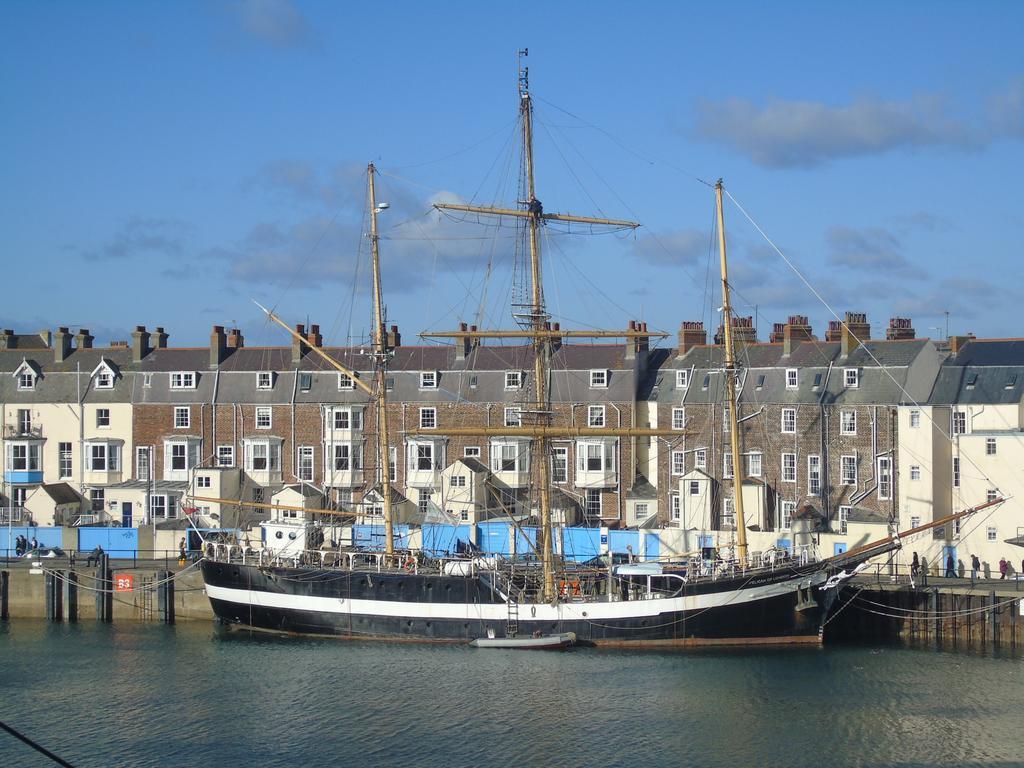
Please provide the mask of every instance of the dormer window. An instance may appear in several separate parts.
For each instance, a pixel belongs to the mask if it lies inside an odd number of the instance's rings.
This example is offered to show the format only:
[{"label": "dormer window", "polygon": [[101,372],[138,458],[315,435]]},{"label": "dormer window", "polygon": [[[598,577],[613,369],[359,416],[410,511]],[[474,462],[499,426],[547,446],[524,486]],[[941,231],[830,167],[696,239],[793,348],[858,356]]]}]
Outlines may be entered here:
[{"label": "dormer window", "polygon": [[170,375],[170,389],[196,389],[196,372],[172,372]]},{"label": "dormer window", "polygon": [[798,389],[798,369],[790,368],[786,370],[786,389]]},{"label": "dormer window", "polygon": [[257,390],[268,390],[272,389],[274,381],[274,376],[273,372],[267,371],[262,371],[257,373]]},{"label": "dormer window", "polygon": [[505,374],[505,383],[504,388],[507,390],[517,390],[521,388],[523,379],[521,371],[507,371]]},{"label": "dormer window", "polygon": [[103,358],[92,372],[93,386],[97,389],[112,389],[114,385],[114,380],[118,372],[109,361]]},{"label": "dormer window", "polygon": [[604,388],[608,387],[609,373],[607,369],[594,369],[590,371],[590,388]]},{"label": "dormer window", "polygon": [[855,388],[859,387],[859,371],[855,368],[846,368],[844,371],[844,386],[848,388]]},{"label": "dormer window", "polygon": [[437,389],[438,387],[438,372],[434,371],[425,371],[420,373],[420,389],[428,390]]},{"label": "dormer window", "polygon": [[756,381],[756,389],[759,390],[764,387],[766,377],[765,374],[758,374]]},{"label": "dormer window", "polygon": [[710,379],[710,374],[705,374],[702,384],[702,390],[707,391],[709,387]]},{"label": "dormer window", "polygon": [[820,373],[815,373],[812,388],[816,390],[820,389],[822,382],[823,374],[819,372]]},{"label": "dormer window", "polygon": [[98,389],[111,389],[113,386],[113,376],[108,372],[100,372],[95,379],[95,387]]},{"label": "dormer window", "polygon": [[299,389],[303,392],[309,392],[312,387],[312,374],[307,372],[303,373],[300,373],[299,380]]},{"label": "dormer window", "polygon": [[689,370],[676,370],[676,389],[684,389],[688,388],[689,376]]},{"label": "dormer window", "polygon": [[17,386],[18,390],[33,390],[40,373],[34,363],[30,363],[26,358],[22,362],[14,372],[13,375],[17,382]]},{"label": "dormer window", "polygon": [[976,385],[978,378],[978,373],[972,373],[968,375],[966,380],[965,387],[967,389],[974,389]]},{"label": "dormer window", "polygon": [[353,378],[347,374],[339,372],[337,376],[338,391],[347,390],[353,390],[355,387]]}]

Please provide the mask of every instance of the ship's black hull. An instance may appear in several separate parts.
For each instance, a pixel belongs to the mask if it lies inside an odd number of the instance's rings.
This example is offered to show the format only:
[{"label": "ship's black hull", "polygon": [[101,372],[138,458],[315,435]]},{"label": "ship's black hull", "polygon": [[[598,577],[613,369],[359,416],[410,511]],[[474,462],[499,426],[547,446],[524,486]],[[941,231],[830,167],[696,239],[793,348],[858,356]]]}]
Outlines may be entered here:
[{"label": "ship's black hull", "polygon": [[820,589],[826,574],[806,567],[755,577],[709,580],[686,586],[675,599],[568,602],[557,606],[521,604],[510,611],[505,599],[485,577],[277,568],[206,561],[201,566],[213,610],[219,619],[231,625],[285,633],[430,642],[465,642],[484,636],[506,637],[511,626],[518,634],[574,632],[580,643],[625,646],[820,643],[822,625],[834,601],[836,588]]}]

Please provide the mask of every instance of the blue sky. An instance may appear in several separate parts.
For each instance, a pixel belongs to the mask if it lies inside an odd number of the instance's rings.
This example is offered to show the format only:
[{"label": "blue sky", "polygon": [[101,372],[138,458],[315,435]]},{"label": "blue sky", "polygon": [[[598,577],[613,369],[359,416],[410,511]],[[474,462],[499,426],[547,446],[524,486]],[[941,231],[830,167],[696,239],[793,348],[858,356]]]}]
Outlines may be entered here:
[{"label": "blue sky", "polygon": [[[206,344],[211,324],[241,325],[249,345],[284,343],[249,300],[272,304],[289,320],[318,322],[332,343],[365,333],[369,318],[365,224],[365,165],[373,160],[381,171],[378,197],[392,204],[380,221],[388,316],[410,338],[423,329],[451,328],[460,319],[507,327],[516,261],[512,231],[457,223],[429,212],[431,200],[446,198],[501,204],[516,200],[516,49],[526,46],[537,111],[537,192],[546,209],[638,219],[638,232],[569,237],[551,227],[544,236],[547,299],[563,325],[624,327],[634,317],[673,334],[682,319],[717,323],[711,247],[712,190],[700,181],[724,177],[727,189],[837,311],[866,311],[878,336],[892,314],[911,316],[920,335],[938,336],[948,309],[951,332],[1023,336],[1019,258],[1024,231],[1020,189],[1024,142],[1024,61],[1018,44],[1024,9],[1019,3],[564,3],[541,5],[465,3],[343,3],[258,0],[191,2],[6,2],[0,5],[0,172],[0,223],[6,288],[0,322],[21,332],[62,325],[89,326],[102,340],[127,338],[134,324],[165,325],[174,344]],[[739,313],[757,312],[761,336],[790,313],[807,313],[821,336],[828,314],[731,202],[725,212]]]}]

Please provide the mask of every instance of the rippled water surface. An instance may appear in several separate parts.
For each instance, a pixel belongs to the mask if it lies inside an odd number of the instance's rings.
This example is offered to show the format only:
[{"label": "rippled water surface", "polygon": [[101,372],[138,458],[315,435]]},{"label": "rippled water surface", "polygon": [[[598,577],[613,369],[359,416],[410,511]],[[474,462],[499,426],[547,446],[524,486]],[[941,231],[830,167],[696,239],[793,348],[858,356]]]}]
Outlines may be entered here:
[{"label": "rippled water surface", "polygon": [[[885,647],[673,653],[579,650],[563,653],[479,650],[462,647],[316,641],[223,633],[206,624],[101,626],[90,622],[71,627],[20,620],[0,628],[0,717],[77,766],[517,766],[906,766],[1024,765],[1024,663],[1021,659]],[[0,767],[54,765],[0,732]]]}]

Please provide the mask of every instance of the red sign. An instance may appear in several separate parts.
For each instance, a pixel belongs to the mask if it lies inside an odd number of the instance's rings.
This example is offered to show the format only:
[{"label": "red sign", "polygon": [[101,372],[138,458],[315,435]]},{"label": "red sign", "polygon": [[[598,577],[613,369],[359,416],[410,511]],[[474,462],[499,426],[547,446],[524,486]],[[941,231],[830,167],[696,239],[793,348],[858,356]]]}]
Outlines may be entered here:
[{"label": "red sign", "polygon": [[120,592],[129,592],[133,591],[133,574],[118,574],[115,578],[115,591]]}]

